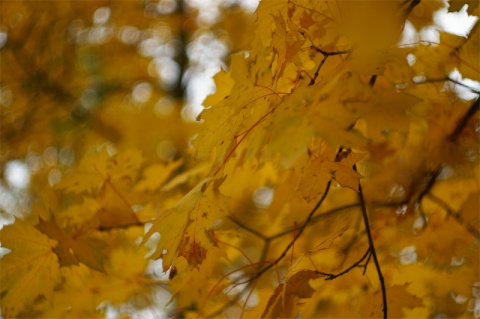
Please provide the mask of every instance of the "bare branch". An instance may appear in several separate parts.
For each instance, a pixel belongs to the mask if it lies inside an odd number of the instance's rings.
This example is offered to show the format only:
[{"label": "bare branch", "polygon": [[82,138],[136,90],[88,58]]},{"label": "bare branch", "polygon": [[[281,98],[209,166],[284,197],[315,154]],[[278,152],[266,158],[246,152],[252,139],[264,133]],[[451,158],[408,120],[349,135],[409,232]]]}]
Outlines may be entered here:
[{"label": "bare branch", "polygon": [[256,236],[266,241],[268,238],[264,236],[264,235],[252,228],[239,221],[233,217],[232,216],[228,216],[228,220],[229,219],[238,226],[242,228]]},{"label": "bare branch", "polygon": [[461,82],[457,80],[453,79],[449,77],[444,77],[446,78],[427,79],[423,81],[413,82],[418,85],[430,83],[443,82],[451,82],[458,85],[463,87],[469,90],[473,93],[478,94],[480,94],[480,90],[476,89]]},{"label": "bare branch", "polygon": [[[358,260],[346,269],[343,271],[337,274],[323,273],[325,272],[316,271],[316,273],[326,277],[325,280],[332,280],[339,277],[344,275],[351,271],[353,269],[357,267],[366,267],[370,258],[371,252],[371,248],[369,247],[366,251],[364,255]],[[367,259],[365,265],[361,266],[362,261],[364,260]]]},{"label": "bare branch", "polygon": [[328,55],[325,55],[324,57],[317,68],[315,72],[313,77],[309,83],[308,86],[310,86],[314,85],[317,78],[319,74],[319,72],[321,68],[324,64],[326,61],[328,57]]},{"label": "bare branch", "polygon": [[454,131],[446,138],[452,142],[456,141],[463,130],[467,125],[469,121],[474,114],[479,110],[480,104],[480,99],[477,99],[470,107],[466,113],[460,120],[457,125]]},{"label": "bare branch", "polygon": [[476,240],[480,240],[480,232],[465,221],[459,212],[456,212],[451,209],[449,205],[432,193],[431,192],[427,195],[446,211],[448,215],[452,217],[460,224],[471,234],[475,237]]},{"label": "bare branch", "polygon": [[[365,228],[368,237],[369,245],[369,250],[373,258],[374,262],[377,272],[381,287],[383,303],[383,318],[386,319],[388,314],[387,305],[387,295],[386,288],[383,275],[381,269],[376,253],[373,239],[371,231],[365,202],[362,187],[359,181],[359,196]],[[352,166],[356,172],[357,170],[356,165]]]},{"label": "bare branch", "polygon": [[329,56],[340,55],[347,54],[351,52],[351,50],[336,51],[332,52],[328,52],[321,49],[317,47],[312,45],[311,48],[315,50],[325,56]]}]

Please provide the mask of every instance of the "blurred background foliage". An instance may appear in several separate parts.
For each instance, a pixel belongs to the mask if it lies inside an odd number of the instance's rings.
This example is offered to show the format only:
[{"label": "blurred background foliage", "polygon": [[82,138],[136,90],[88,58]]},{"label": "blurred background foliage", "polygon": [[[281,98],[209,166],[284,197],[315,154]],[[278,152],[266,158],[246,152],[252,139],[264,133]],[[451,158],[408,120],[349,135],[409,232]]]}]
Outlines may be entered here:
[{"label": "blurred background foliage", "polygon": [[[110,317],[162,317],[160,304],[173,299],[166,311],[181,317],[193,309],[197,297],[193,292],[206,289],[205,280],[222,273],[210,263],[201,269],[182,274],[179,266],[177,280],[171,280],[171,291],[167,291],[160,259],[146,264],[144,247],[138,248],[138,238],[144,234],[144,225],[165,210],[172,207],[205,175],[211,166],[189,156],[190,143],[200,128],[195,120],[202,108],[202,99],[216,89],[212,77],[220,68],[227,69],[229,54],[245,49],[253,40],[253,28],[256,0],[216,0],[96,1],[5,1],[0,3],[0,135],[0,218],[2,224],[12,223],[16,216],[25,221],[8,228],[7,235],[18,230],[25,231],[16,245],[21,246],[29,235],[53,239],[59,243],[53,250],[60,269],[51,282],[60,283],[52,290],[54,304],[37,295],[9,310],[16,317],[81,318]],[[391,207],[388,212],[373,210],[372,217],[383,228],[378,247],[389,252],[389,242],[395,242],[393,249],[385,258],[394,265],[407,265],[409,277],[398,275],[398,280],[421,281],[421,276],[436,284],[431,289],[439,302],[436,311],[440,315],[464,314],[467,299],[477,303],[478,288],[470,298],[470,291],[459,290],[463,295],[454,296],[436,286],[454,277],[441,269],[432,273],[417,265],[408,265],[417,260],[415,248],[405,229],[411,229],[410,219],[402,220],[404,213]],[[275,190],[280,196],[273,198],[274,167],[266,165],[261,173],[250,167],[236,169],[225,184],[235,196],[232,212],[261,226],[254,218],[257,211],[266,210],[272,217],[280,211],[293,188],[289,179],[281,180],[284,186]],[[402,182],[404,169],[378,169],[377,179],[364,187],[372,194],[393,198],[400,189],[377,186]],[[343,235],[345,223],[361,225],[340,215],[317,228],[307,229],[306,238],[332,240]],[[419,239],[418,252],[426,255],[435,245],[443,268],[455,267],[457,262],[451,251],[442,251],[447,245],[435,239],[437,233],[426,233]],[[418,42],[417,33],[432,16],[413,13],[404,33],[403,43]],[[321,258],[326,262],[342,264],[357,257],[357,246],[365,243],[356,239],[356,233],[352,229],[352,245],[343,236],[347,248],[340,254],[346,258]],[[319,288],[319,298],[345,298],[346,294],[335,294],[347,287],[356,288],[346,279],[336,280],[331,290]],[[444,227],[454,240],[460,237],[462,248],[465,229],[433,220],[434,227]],[[472,274],[478,267],[478,258],[473,258],[463,282],[452,280],[455,285],[470,288]],[[339,193],[330,197],[326,210],[356,200]],[[291,237],[279,237],[268,253],[277,257]],[[369,151],[381,160],[389,156],[386,144],[378,143]],[[439,1],[423,1],[420,8],[427,13],[434,12]],[[249,253],[260,254],[258,241],[246,238]],[[226,242],[239,242],[245,238],[224,231],[222,239]],[[294,225],[295,219],[306,217],[288,213],[286,208],[284,225]],[[468,200],[472,213],[478,205],[475,192]],[[306,214],[309,210],[303,201],[291,204]],[[359,306],[368,310],[373,300],[366,298]],[[266,289],[260,292],[265,303],[272,292]],[[240,253],[231,251],[232,260],[241,259]],[[455,188],[445,183],[445,194]],[[343,302],[330,309],[343,310]],[[478,141],[477,135],[472,134],[471,145]],[[473,189],[470,183],[457,188]],[[226,293],[221,301],[230,303]],[[23,309],[29,302],[33,304],[28,310]],[[143,272],[150,277],[138,279]],[[213,254],[212,263],[220,260]],[[193,294],[176,294],[188,290]],[[5,249],[0,247],[0,255],[5,254]]]},{"label": "blurred background foliage", "polygon": [[[28,201],[20,200],[27,188],[32,195],[42,193],[46,178],[51,187],[60,181],[64,170],[78,162],[81,155],[104,146],[111,156],[118,151],[134,147],[142,153],[147,165],[157,161],[164,162],[181,158],[198,127],[194,117],[201,111],[201,101],[216,88],[211,76],[221,68],[226,68],[228,54],[244,48],[250,41],[254,19],[253,13],[258,1],[178,0],[160,0],[156,1],[16,1],[1,3],[0,43],[1,65],[0,95],[1,115],[0,164],[2,168],[1,192],[3,211],[21,203],[26,213]],[[183,163],[180,170],[188,168],[189,163]],[[4,213],[3,218],[12,218]]]}]

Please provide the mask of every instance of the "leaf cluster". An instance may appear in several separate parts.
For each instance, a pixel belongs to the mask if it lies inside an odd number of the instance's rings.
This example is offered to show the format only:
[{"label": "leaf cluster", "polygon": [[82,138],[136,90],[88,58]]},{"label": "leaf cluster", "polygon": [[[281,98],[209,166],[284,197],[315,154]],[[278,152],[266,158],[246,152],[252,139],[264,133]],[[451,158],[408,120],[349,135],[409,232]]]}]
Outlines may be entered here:
[{"label": "leaf cluster", "polygon": [[[455,69],[468,79],[480,81],[478,20],[466,38],[439,31],[439,43],[421,38],[419,30],[433,24],[434,12],[449,5],[442,1],[339,1],[261,0],[250,41],[240,38],[231,47],[244,50],[231,54],[229,67],[213,76],[218,90],[204,101],[200,127],[183,122],[177,109],[168,117],[161,117],[156,106],[125,100],[124,91],[150,68],[136,52],[125,50],[125,42],[82,45],[49,37],[57,51],[72,53],[61,61],[74,64],[89,58],[120,54],[118,62],[93,63],[68,69],[56,65],[54,54],[36,55],[19,46],[39,47],[36,35],[21,42],[14,32],[40,32],[55,23],[47,15],[15,28],[3,53],[12,66],[6,84],[18,97],[2,129],[3,161],[43,152],[42,163],[33,174],[30,188],[32,211],[0,231],[1,246],[12,250],[0,259],[2,308],[4,317],[100,317],[110,309],[150,309],[155,317],[161,306],[155,300],[161,293],[167,313],[173,317],[232,317],[257,318],[334,317],[385,318],[478,317],[479,289],[479,178],[478,127],[479,91],[451,75]],[[36,77],[21,75],[23,83],[14,80],[20,60],[29,61],[41,79],[31,88],[25,83]],[[92,108],[67,102],[85,94],[94,86],[98,86]],[[229,9],[231,20],[220,23],[235,36],[235,21],[250,21],[243,13],[238,15]],[[469,15],[479,15],[477,2],[452,1],[449,9],[455,11],[467,3]],[[408,25],[420,36],[411,44],[401,39]],[[52,8],[65,12],[82,10],[61,2]],[[48,114],[30,113],[29,98]],[[17,131],[32,141],[32,145],[17,141]],[[167,144],[178,150],[175,156],[165,156]],[[137,18],[133,13],[117,16],[132,21]],[[466,99],[461,90],[469,90],[476,98]],[[65,85],[56,79],[67,76],[73,79]],[[76,155],[70,162],[65,146]],[[187,140],[194,131],[198,132],[189,146]],[[7,9],[35,13],[10,5]],[[44,129],[47,118],[55,129]],[[162,31],[151,25],[148,32]]]}]

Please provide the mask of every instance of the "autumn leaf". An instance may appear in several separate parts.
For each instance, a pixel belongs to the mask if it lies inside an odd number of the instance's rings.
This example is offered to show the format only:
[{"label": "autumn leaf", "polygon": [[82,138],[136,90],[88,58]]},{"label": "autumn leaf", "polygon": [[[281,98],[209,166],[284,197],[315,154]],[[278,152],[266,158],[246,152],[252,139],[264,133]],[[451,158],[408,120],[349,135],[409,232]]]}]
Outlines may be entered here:
[{"label": "autumn leaf", "polygon": [[97,310],[103,301],[108,300],[112,305],[116,305],[130,298],[146,291],[148,291],[149,287],[142,287],[143,282],[148,281],[143,275],[147,266],[147,262],[144,249],[137,247],[134,249],[114,249],[105,263],[106,273],[94,271],[82,264],[61,268],[62,280],[62,286],[69,288],[64,291],[55,291],[53,298],[54,302],[40,305],[45,318],[80,318],[84,317],[93,318],[101,318],[104,316]]},{"label": "autumn leaf", "polygon": [[115,185],[110,184],[104,186],[101,190],[100,197],[98,202],[100,206],[99,210],[96,212],[95,217],[90,221],[93,225],[97,225],[101,228],[108,229],[126,225],[139,225],[139,220],[132,207],[132,204],[125,197],[123,193],[119,191]]},{"label": "autumn leaf", "polygon": [[331,160],[321,154],[317,157],[311,159],[309,164],[304,171],[302,180],[299,186],[305,200],[309,202],[315,198],[324,191],[327,184],[331,179],[337,182],[343,187],[347,187],[355,191],[358,191],[359,179],[364,177],[353,169],[353,165],[365,157],[366,154],[346,152],[344,153],[340,153],[339,160]]},{"label": "autumn leaf", "polygon": [[465,202],[461,212],[461,216],[465,222],[471,225],[475,229],[480,232],[480,218],[477,213],[478,213],[478,207],[480,207],[480,194],[478,193],[472,193]]},{"label": "autumn leaf", "polygon": [[66,233],[55,224],[55,222],[50,221],[48,222],[42,221],[35,227],[50,238],[55,239],[59,244],[53,249],[58,258],[60,266],[76,265],[80,262],[95,270],[104,271],[104,265],[106,250],[105,244],[100,239],[90,235],[73,236],[69,233]]},{"label": "autumn leaf", "polygon": [[105,147],[99,152],[90,153],[83,158],[79,164],[76,173],[71,173],[62,178],[61,182],[56,185],[57,188],[76,193],[81,193],[88,190],[99,188],[104,182],[109,161],[110,161],[110,158]]},{"label": "autumn leaf", "polygon": [[228,96],[234,85],[234,80],[222,69],[213,76],[217,88],[214,94],[209,95],[203,102],[204,107],[209,107],[214,105],[221,101]]},{"label": "autumn leaf", "polygon": [[[480,63],[476,57],[477,53],[480,48],[480,42],[479,38],[480,30],[480,25],[478,20],[470,32],[469,36],[473,40],[463,42],[453,51],[452,51],[459,60],[458,68],[461,73],[463,77],[473,79],[478,79],[480,75]],[[470,3],[468,8],[470,9],[471,7],[478,6],[478,3],[474,4]]]},{"label": "autumn leaf", "polygon": [[[226,152],[231,142],[243,127],[242,122],[244,117],[248,116],[248,109],[243,107],[248,105],[254,99],[254,89],[253,85],[249,79],[249,73],[248,64],[243,55],[237,55],[232,56],[231,78],[234,79],[235,83],[232,89],[236,92],[229,95],[223,100],[211,107],[203,110],[197,119],[202,119],[207,123],[202,128],[202,133],[193,142],[196,149],[196,155],[202,157],[208,157],[212,149],[216,149],[217,158],[224,158]],[[238,109],[241,114],[235,114]]]},{"label": "autumn leaf", "polygon": [[318,278],[320,276],[315,271],[309,270],[303,270],[296,273],[287,279],[286,283],[281,284],[275,289],[274,293],[270,298],[266,308],[261,318],[295,317],[297,314],[296,306],[301,303],[301,299],[310,298],[315,291],[311,287],[309,283],[310,280]]},{"label": "autumn leaf", "polygon": [[[440,33],[441,40],[440,44],[432,44],[426,43],[415,48],[413,52],[416,58],[416,62],[413,67],[417,74],[426,76],[428,78],[436,79],[448,77],[455,67],[463,64],[454,53],[455,53],[455,48],[459,47],[464,41],[462,37],[444,32]],[[433,53],[434,58],[431,57]]]},{"label": "autumn leaf", "polygon": [[108,180],[120,181],[125,180],[131,182],[135,181],[138,171],[143,160],[140,152],[134,149],[130,149],[111,157],[108,153],[105,147],[99,152],[88,153],[80,162],[77,169],[77,173],[68,172],[66,176],[56,185],[57,188],[64,189],[68,192],[80,193],[94,189],[99,189]]},{"label": "autumn leaf", "polygon": [[174,162],[170,162],[165,165],[163,164],[159,164],[153,165],[145,169],[144,173],[144,177],[135,187],[136,190],[141,191],[153,191],[157,189],[164,184],[166,180],[170,177],[171,173],[177,169],[183,162],[183,160],[179,160]]},{"label": "autumn leaf", "polygon": [[0,259],[1,277],[1,292],[5,294],[2,297],[2,313],[7,317],[15,317],[22,312],[32,307],[37,297],[42,296],[51,302],[53,297],[53,290],[60,281],[60,271],[58,259],[53,250],[57,246],[58,242],[49,238],[33,227],[20,220],[16,220],[14,224],[3,228],[0,233],[0,238],[3,247],[10,249],[12,251]]},{"label": "autumn leaf", "polygon": [[409,110],[414,109],[416,104],[422,100],[420,98],[404,93],[395,92],[392,90],[385,90],[380,93],[378,102],[373,105],[361,117],[367,122],[371,136],[377,136],[380,134],[387,134],[393,130],[395,130],[406,133],[408,130],[410,119],[409,114]]},{"label": "autumn leaf", "polygon": [[[209,182],[209,180],[203,180],[183,198],[171,209],[165,212],[156,219],[144,238],[144,243],[157,231],[160,235],[160,239],[153,257],[163,257],[163,271],[168,270],[177,256],[181,256],[185,258],[189,264],[196,267],[202,263],[206,256],[208,249],[216,245],[216,239],[214,233],[214,223],[219,221],[228,214],[227,203],[226,198],[217,191],[210,187],[204,188]],[[166,253],[162,252],[166,249]]]},{"label": "autumn leaf", "polygon": [[465,0],[450,0],[449,3],[448,11],[450,12],[454,12],[459,11],[466,5],[468,6],[467,9],[468,14],[470,15],[474,14],[475,10],[478,6],[478,2],[477,1]]},{"label": "autumn leaf", "polygon": [[[394,318],[406,318],[403,309],[411,309],[417,307],[422,307],[423,303],[421,299],[407,292],[408,284],[403,285],[399,285],[388,287],[389,294],[387,295],[389,308],[389,317]],[[382,305],[377,301],[380,300],[378,291],[370,294],[366,294],[358,298],[357,309],[361,310],[361,315],[365,317],[376,318],[382,317]]]},{"label": "autumn leaf", "polygon": [[[367,317],[400,318],[475,317],[479,291],[479,142],[479,42],[478,1],[441,0],[343,1],[261,0],[256,11],[244,1],[218,1],[206,7],[202,1],[161,1],[149,2],[54,1],[45,6],[38,2],[4,1],[0,7],[5,22],[0,28],[0,50],[2,66],[0,133],[0,221],[1,309],[4,318],[95,318],[114,317],[257,318],[318,318]],[[462,16],[463,37],[435,28],[446,7]],[[201,102],[214,81],[216,90]],[[212,70],[220,70],[210,79],[206,79]]]},{"label": "autumn leaf", "polygon": [[276,77],[281,76],[284,71],[287,64],[291,62],[295,58],[298,51],[302,46],[304,42],[304,40],[300,38],[297,38],[294,32],[289,32],[286,23],[281,15],[278,15],[273,17],[274,22],[276,27],[272,39],[272,43],[274,51],[278,57],[276,63],[276,68],[274,69],[274,73]]},{"label": "autumn leaf", "polygon": [[[417,29],[421,29],[421,28],[432,24],[432,21],[434,17],[435,12],[445,7],[445,2],[438,0],[430,1],[421,2],[413,8],[411,13],[408,18],[415,26]],[[455,1],[449,1],[450,9],[451,9],[452,5]]]}]

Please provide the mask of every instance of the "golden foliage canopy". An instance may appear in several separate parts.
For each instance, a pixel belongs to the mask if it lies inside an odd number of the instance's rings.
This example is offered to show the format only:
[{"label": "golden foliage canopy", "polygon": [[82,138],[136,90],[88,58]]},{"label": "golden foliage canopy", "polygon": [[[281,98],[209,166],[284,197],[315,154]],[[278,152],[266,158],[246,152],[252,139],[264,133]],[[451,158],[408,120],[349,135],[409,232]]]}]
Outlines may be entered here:
[{"label": "golden foliage canopy", "polygon": [[[1,190],[15,200],[2,206],[2,218],[17,217],[0,231],[2,249],[0,291],[2,316],[9,318],[69,318],[134,317],[142,312],[158,318],[163,313],[180,318],[240,317],[247,318],[387,317],[391,318],[480,317],[479,241],[480,237],[479,128],[479,93],[472,81],[480,81],[478,19],[465,37],[438,30],[438,41],[423,37],[425,28],[432,28],[437,10],[464,11],[478,17],[478,1],[442,0],[343,1],[261,0],[254,17],[235,4],[218,7],[221,18],[212,23],[202,19],[201,10],[176,0],[153,2],[105,2],[101,1],[7,2],[0,5],[4,21],[1,27],[1,163],[4,168],[14,161],[27,163],[31,179],[26,190],[9,186],[5,168]],[[213,76],[217,90],[205,99],[197,124],[184,119],[185,87],[194,58],[187,51],[201,34],[216,37],[230,46],[229,65]],[[174,61],[181,73],[170,83],[162,68]]]}]

